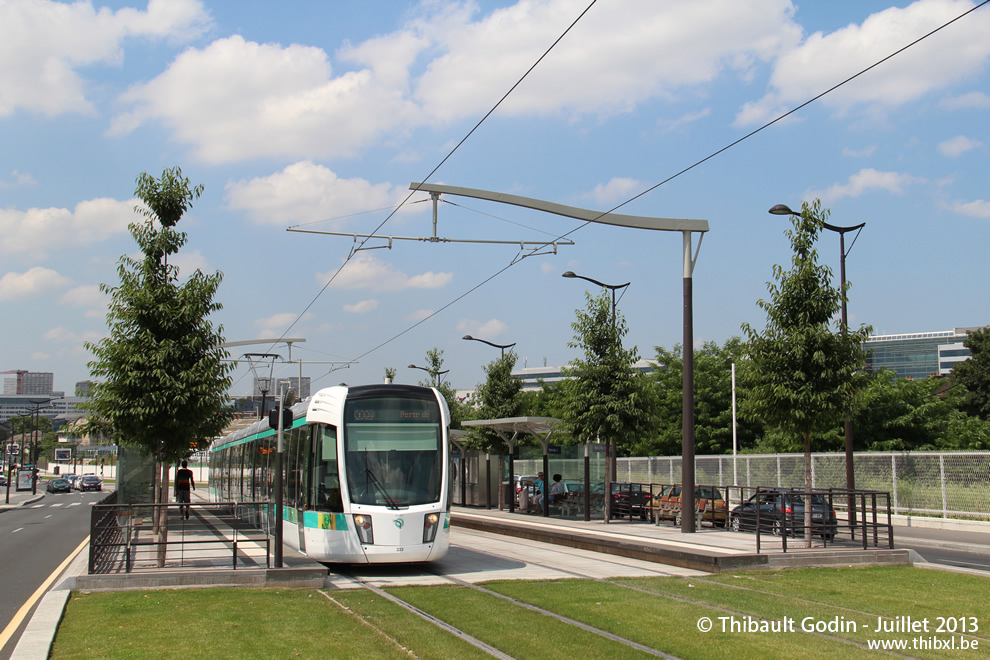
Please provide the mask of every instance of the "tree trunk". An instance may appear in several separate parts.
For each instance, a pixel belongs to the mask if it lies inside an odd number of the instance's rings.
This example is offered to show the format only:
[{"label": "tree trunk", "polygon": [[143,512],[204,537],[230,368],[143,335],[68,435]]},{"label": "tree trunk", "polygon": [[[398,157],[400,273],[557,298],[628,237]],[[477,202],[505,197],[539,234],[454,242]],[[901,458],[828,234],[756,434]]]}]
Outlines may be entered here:
[{"label": "tree trunk", "polygon": [[806,431],[805,436],[804,468],[805,480],[804,511],[804,526],[805,548],[812,548],[812,497],[811,492],[812,488],[811,469],[811,433]]},{"label": "tree trunk", "polygon": [[158,499],[156,510],[157,514],[158,542],[157,551],[157,564],[158,568],[164,568],[166,562],[168,534],[168,513],[167,504],[169,500],[169,465],[163,461],[161,464],[161,474],[159,482]]}]

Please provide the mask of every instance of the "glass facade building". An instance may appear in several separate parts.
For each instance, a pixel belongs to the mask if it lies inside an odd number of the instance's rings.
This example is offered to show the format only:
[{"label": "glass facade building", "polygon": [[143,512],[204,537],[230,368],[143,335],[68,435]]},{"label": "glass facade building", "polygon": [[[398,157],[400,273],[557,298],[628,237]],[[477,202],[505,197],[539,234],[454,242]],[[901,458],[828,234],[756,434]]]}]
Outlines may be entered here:
[{"label": "glass facade building", "polygon": [[968,358],[970,352],[962,344],[970,332],[981,328],[957,328],[950,331],[889,335],[879,335],[870,337],[863,347],[867,352],[867,371],[874,372],[884,368],[896,373],[897,378],[909,378],[913,379],[944,376],[949,374],[955,364]]}]

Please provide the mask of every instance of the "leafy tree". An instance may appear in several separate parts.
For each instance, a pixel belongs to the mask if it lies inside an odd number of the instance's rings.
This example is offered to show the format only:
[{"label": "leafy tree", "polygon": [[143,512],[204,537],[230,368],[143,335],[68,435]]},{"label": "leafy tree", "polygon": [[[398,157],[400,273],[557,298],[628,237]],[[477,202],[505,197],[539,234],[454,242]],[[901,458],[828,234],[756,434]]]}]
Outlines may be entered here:
[{"label": "leafy tree", "polygon": [[106,432],[119,443],[137,446],[155,458],[161,469],[156,501],[167,502],[169,465],[189,455],[195,446],[204,447],[223,429],[231,417],[224,396],[231,383],[229,355],[222,347],[222,327],[214,328],[208,316],[222,307],[214,299],[223,274],[205,275],[198,269],[181,284],[177,267],[168,261],[187,241],[187,235],[172,228],[203,192],[203,186],[192,187],[178,167],[164,170],[159,180],[143,172],[137,179],[136,196],[144,203],[134,209],[146,219],[128,226],[144,258],[122,256],[118,264],[119,285],[101,285],[101,291],[112,296],[107,317],[109,336],[97,343],[85,343],[95,356],[88,366],[96,380],[87,406],[91,415],[82,432]]},{"label": "leafy tree", "polygon": [[[519,357],[511,350],[485,366],[486,381],[477,387],[476,396],[480,404],[477,415],[479,419],[496,419],[522,416],[527,399],[521,394],[522,382],[510,375]],[[491,449],[503,443],[501,437],[493,430],[479,428],[472,431],[473,442],[483,449]]]},{"label": "leafy tree", "polygon": [[[778,264],[772,269],[776,283],[768,283],[770,301],[760,300],[757,305],[767,313],[766,327],[759,333],[746,323],[743,328],[748,338],[754,378],[743,403],[750,416],[777,427],[791,438],[803,444],[805,459],[805,486],[811,490],[811,447],[813,435],[842,421],[851,404],[860,380],[855,373],[866,361],[862,346],[869,334],[869,328],[846,332],[833,332],[830,326],[846,292],[831,287],[832,274],[829,268],[819,264],[814,246],[828,216],[817,199],[813,204],[803,203],[801,215],[792,216],[793,229],[788,231],[793,253],[791,270],[786,271]],[[811,529],[811,506],[805,510],[805,529]],[[811,536],[808,532],[807,543],[810,548]]]},{"label": "leafy tree", "polygon": [[[426,369],[430,376],[429,381],[423,380],[419,384],[425,387],[436,387],[445,399],[451,415],[451,428],[459,429],[463,420],[468,418],[468,407],[457,399],[456,392],[450,382],[442,379],[444,361],[443,357],[444,351],[435,347],[426,351]],[[385,373],[388,374],[388,368]]]},{"label": "leafy tree", "polygon": [[966,393],[960,405],[961,410],[984,421],[990,421],[990,326],[969,333],[963,344],[970,352],[970,357],[966,360],[957,364],[952,371],[952,378],[954,382],[960,383],[966,388]]},{"label": "leafy tree", "polygon": [[[742,380],[740,371],[747,366],[744,360],[745,348],[739,337],[733,337],[720,346],[713,342],[706,342],[694,351],[695,421],[695,442],[699,454],[720,454],[732,451],[732,363],[737,364],[737,383]],[[681,451],[682,422],[683,366],[682,347],[678,344],[669,351],[662,347],[655,347],[658,369],[652,374],[658,385],[657,398],[659,405],[656,436],[647,440],[635,449],[635,455],[679,455]],[[753,446],[762,429],[757,421],[737,418],[737,443],[740,448]],[[742,390],[737,386],[737,402],[741,399]]]},{"label": "leafy tree", "polygon": [[569,431],[576,442],[614,441],[618,453],[629,455],[642,439],[650,435],[655,422],[655,389],[649,377],[634,369],[632,365],[638,360],[637,348],[623,349],[621,339],[628,331],[622,315],[612,316],[612,304],[606,291],[595,298],[586,292],[587,309],[576,311],[577,320],[571,324],[576,338],[568,346],[583,350],[585,359],[574,359],[562,373],[574,379],[562,382],[563,395],[560,400]]}]

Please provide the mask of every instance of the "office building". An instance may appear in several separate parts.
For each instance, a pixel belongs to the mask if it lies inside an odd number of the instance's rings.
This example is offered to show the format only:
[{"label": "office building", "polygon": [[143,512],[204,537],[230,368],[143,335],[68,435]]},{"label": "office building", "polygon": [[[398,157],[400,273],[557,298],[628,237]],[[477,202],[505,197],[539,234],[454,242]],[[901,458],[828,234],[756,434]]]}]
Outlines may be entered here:
[{"label": "office building", "polygon": [[897,378],[909,378],[914,379],[945,376],[950,373],[954,365],[968,358],[971,353],[962,345],[969,333],[982,327],[965,327],[947,331],[871,336],[864,345],[867,355],[867,370],[873,372],[885,368],[896,373]]}]

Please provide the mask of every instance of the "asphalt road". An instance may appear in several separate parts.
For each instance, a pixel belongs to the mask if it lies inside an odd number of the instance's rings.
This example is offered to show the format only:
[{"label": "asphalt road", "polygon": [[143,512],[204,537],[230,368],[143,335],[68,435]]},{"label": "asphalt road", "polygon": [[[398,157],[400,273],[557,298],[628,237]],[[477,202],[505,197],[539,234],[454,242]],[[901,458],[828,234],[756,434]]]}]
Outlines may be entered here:
[{"label": "asphalt road", "polygon": [[[48,494],[38,502],[0,513],[0,618],[0,631],[4,631],[20,609],[53,572],[83,541],[89,534],[90,506],[103,498],[107,492],[73,492],[66,494]],[[9,657],[20,634],[20,629],[0,651],[0,660]],[[44,487],[43,481],[39,486],[39,493]],[[26,624],[26,617],[21,626]]]},{"label": "asphalt road", "polygon": [[[916,547],[912,548],[922,556],[927,562],[953,567],[981,571],[990,573],[990,554],[983,554],[953,550],[949,550],[927,547]],[[911,547],[909,542],[902,547]]]}]

